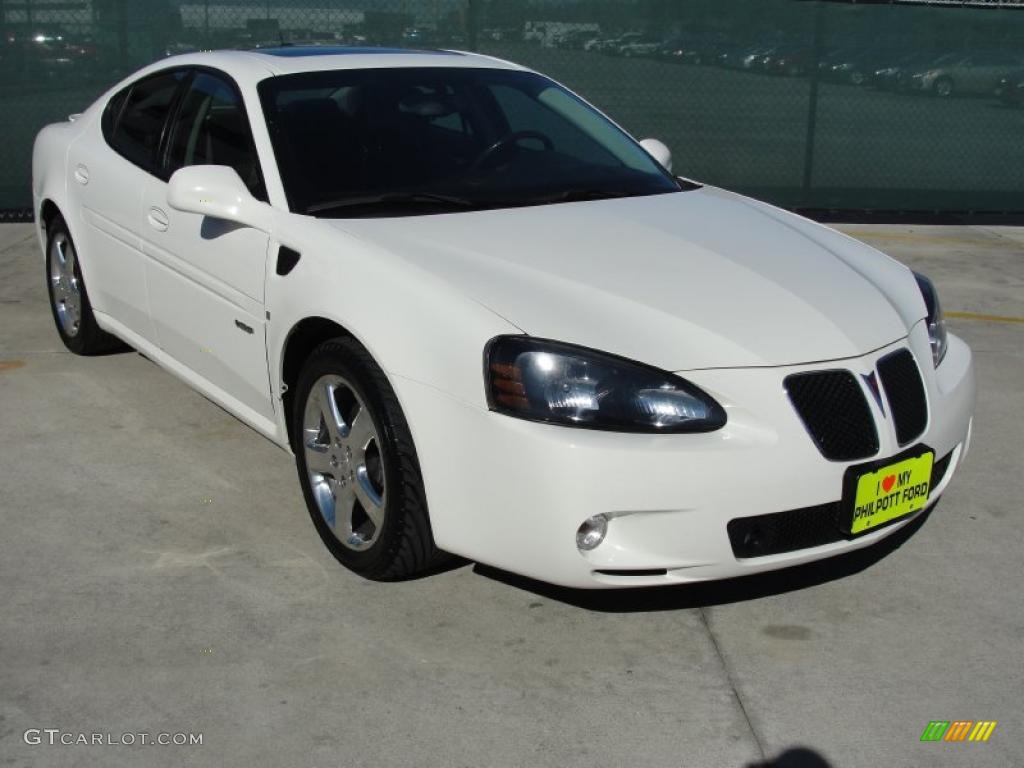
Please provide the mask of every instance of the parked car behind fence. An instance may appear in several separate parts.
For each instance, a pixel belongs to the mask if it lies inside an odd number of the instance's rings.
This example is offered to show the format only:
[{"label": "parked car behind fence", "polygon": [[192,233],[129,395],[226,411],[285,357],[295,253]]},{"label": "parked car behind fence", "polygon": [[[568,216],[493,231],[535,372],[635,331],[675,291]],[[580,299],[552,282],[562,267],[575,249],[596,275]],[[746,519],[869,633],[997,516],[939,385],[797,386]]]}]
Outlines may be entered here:
[{"label": "parked car behind fence", "polygon": [[942,97],[970,94],[992,94],[1000,78],[1011,68],[1022,65],[1020,57],[1005,52],[983,52],[946,57],[930,66],[922,67],[911,74],[905,85],[911,90],[926,92]]}]

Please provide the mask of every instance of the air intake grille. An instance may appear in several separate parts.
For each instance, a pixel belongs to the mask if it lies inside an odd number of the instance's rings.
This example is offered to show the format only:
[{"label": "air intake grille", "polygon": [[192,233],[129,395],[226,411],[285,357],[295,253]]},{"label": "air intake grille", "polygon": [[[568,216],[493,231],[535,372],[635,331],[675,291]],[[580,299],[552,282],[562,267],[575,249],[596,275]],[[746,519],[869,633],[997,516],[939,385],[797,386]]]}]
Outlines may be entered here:
[{"label": "air intake grille", "polygon": [[[786,511],[732,519],[727,524],[727,532],[735,558],[743,559],[781,554],[856,538],[843,530],[842,511],[842,502],[837,501],[816,506]],[[953,453],[949,453],[934,463],[931,480],[931,489],[939,486],[949,468]],[[929,498],[929,508],[934,502],[935,498]]]},{"label": "air intake grille", "polygon": [[840,502],[821,505],[784,512],[732,519],[727,523],[727,530],[734,556],[741,559],[779,554],[815,547],[843,540],[844,536],[839,524]]},{"label": "air intake grille", "polygon": [[905,349],[890,354],[878,362],[878,371],[895,424],[897,440],[900,446],[907,445],[922,434],[927,426],[928,414],[926,396],[918,367],[910,351]]},{"label": "air intake grille", "polygon": [[877,454],[879,447],[878,433],[862,389],[850,371],[832,370],[793,374],[785,379],[785,386],[793,404],[823,456],[834,461],[848,461],[868,458]]}]

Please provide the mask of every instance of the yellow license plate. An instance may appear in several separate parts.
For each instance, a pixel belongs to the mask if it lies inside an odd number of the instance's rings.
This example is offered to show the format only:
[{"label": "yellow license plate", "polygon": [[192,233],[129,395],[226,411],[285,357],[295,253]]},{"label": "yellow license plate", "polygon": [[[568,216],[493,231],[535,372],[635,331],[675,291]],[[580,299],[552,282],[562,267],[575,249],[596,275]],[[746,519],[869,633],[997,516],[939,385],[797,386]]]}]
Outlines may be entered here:
[{"label": "yellow license plate", "polygon": [[853,534],[863,533],[893,520],[913,513],[925,507],[929,496],[934,453],[929,451],[919,455],[903,459],[854,476],[853,506],[850,531]]}]

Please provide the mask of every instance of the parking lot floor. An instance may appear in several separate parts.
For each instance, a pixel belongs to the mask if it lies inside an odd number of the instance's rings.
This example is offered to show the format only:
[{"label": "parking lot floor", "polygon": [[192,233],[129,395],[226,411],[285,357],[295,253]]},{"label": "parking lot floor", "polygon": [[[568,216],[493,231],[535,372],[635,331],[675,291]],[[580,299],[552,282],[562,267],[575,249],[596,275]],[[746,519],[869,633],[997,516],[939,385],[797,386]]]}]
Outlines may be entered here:
[{"label": "parking lot floor", "polygon": [[[979,397],[972,453],[933,514],[880,546],[840,560],[746,580],[654,591],[583,593],[551,588],[468,563],[406,584],[368,583],[340,567],[322,546],[307,517],[290,457],[136,352],[82,359],[65,352],[52,325],[33,225],[0,225],[0,764],[14,766],[630,766],[1024,766],[1024,603],[1021,523],[1024,344],[1024,232],[1010,228],[847,225],[841,228],[934,277],[955,333],[968,340],[976,356]],[[201,746],[69,745],[26,744],[25,731],[49,728],[72,734],[202,733]],[[932,720],[998,721],[987,743],[921,743],[922,732]]]}]

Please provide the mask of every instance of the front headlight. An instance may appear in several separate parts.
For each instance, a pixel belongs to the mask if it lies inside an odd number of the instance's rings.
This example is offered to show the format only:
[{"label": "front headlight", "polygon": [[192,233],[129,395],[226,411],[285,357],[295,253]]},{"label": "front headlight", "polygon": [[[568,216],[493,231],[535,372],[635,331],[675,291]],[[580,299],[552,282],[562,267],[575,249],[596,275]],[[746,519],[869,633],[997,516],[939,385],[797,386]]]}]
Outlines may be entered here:
[{"label": "front headlight", "polygon": [[925,302],[927,311],[926,318],[934,365],[936,369],[942,361],[946,353],[948,344],[946,324],[936,289],[930,279],[923,275],[915,272],[914,274]]},{"label": "front headlight", "polygon": [[490,408],[500,413],[525,419],[579,427],[627,432],[658,433],[707,432],[723,427],[727,419],[724,409],[710,396],[694,385],[671,373],[605,353],[577,346],[523,336],[502,336],[491,340],[485,352],[487,395]]}]

